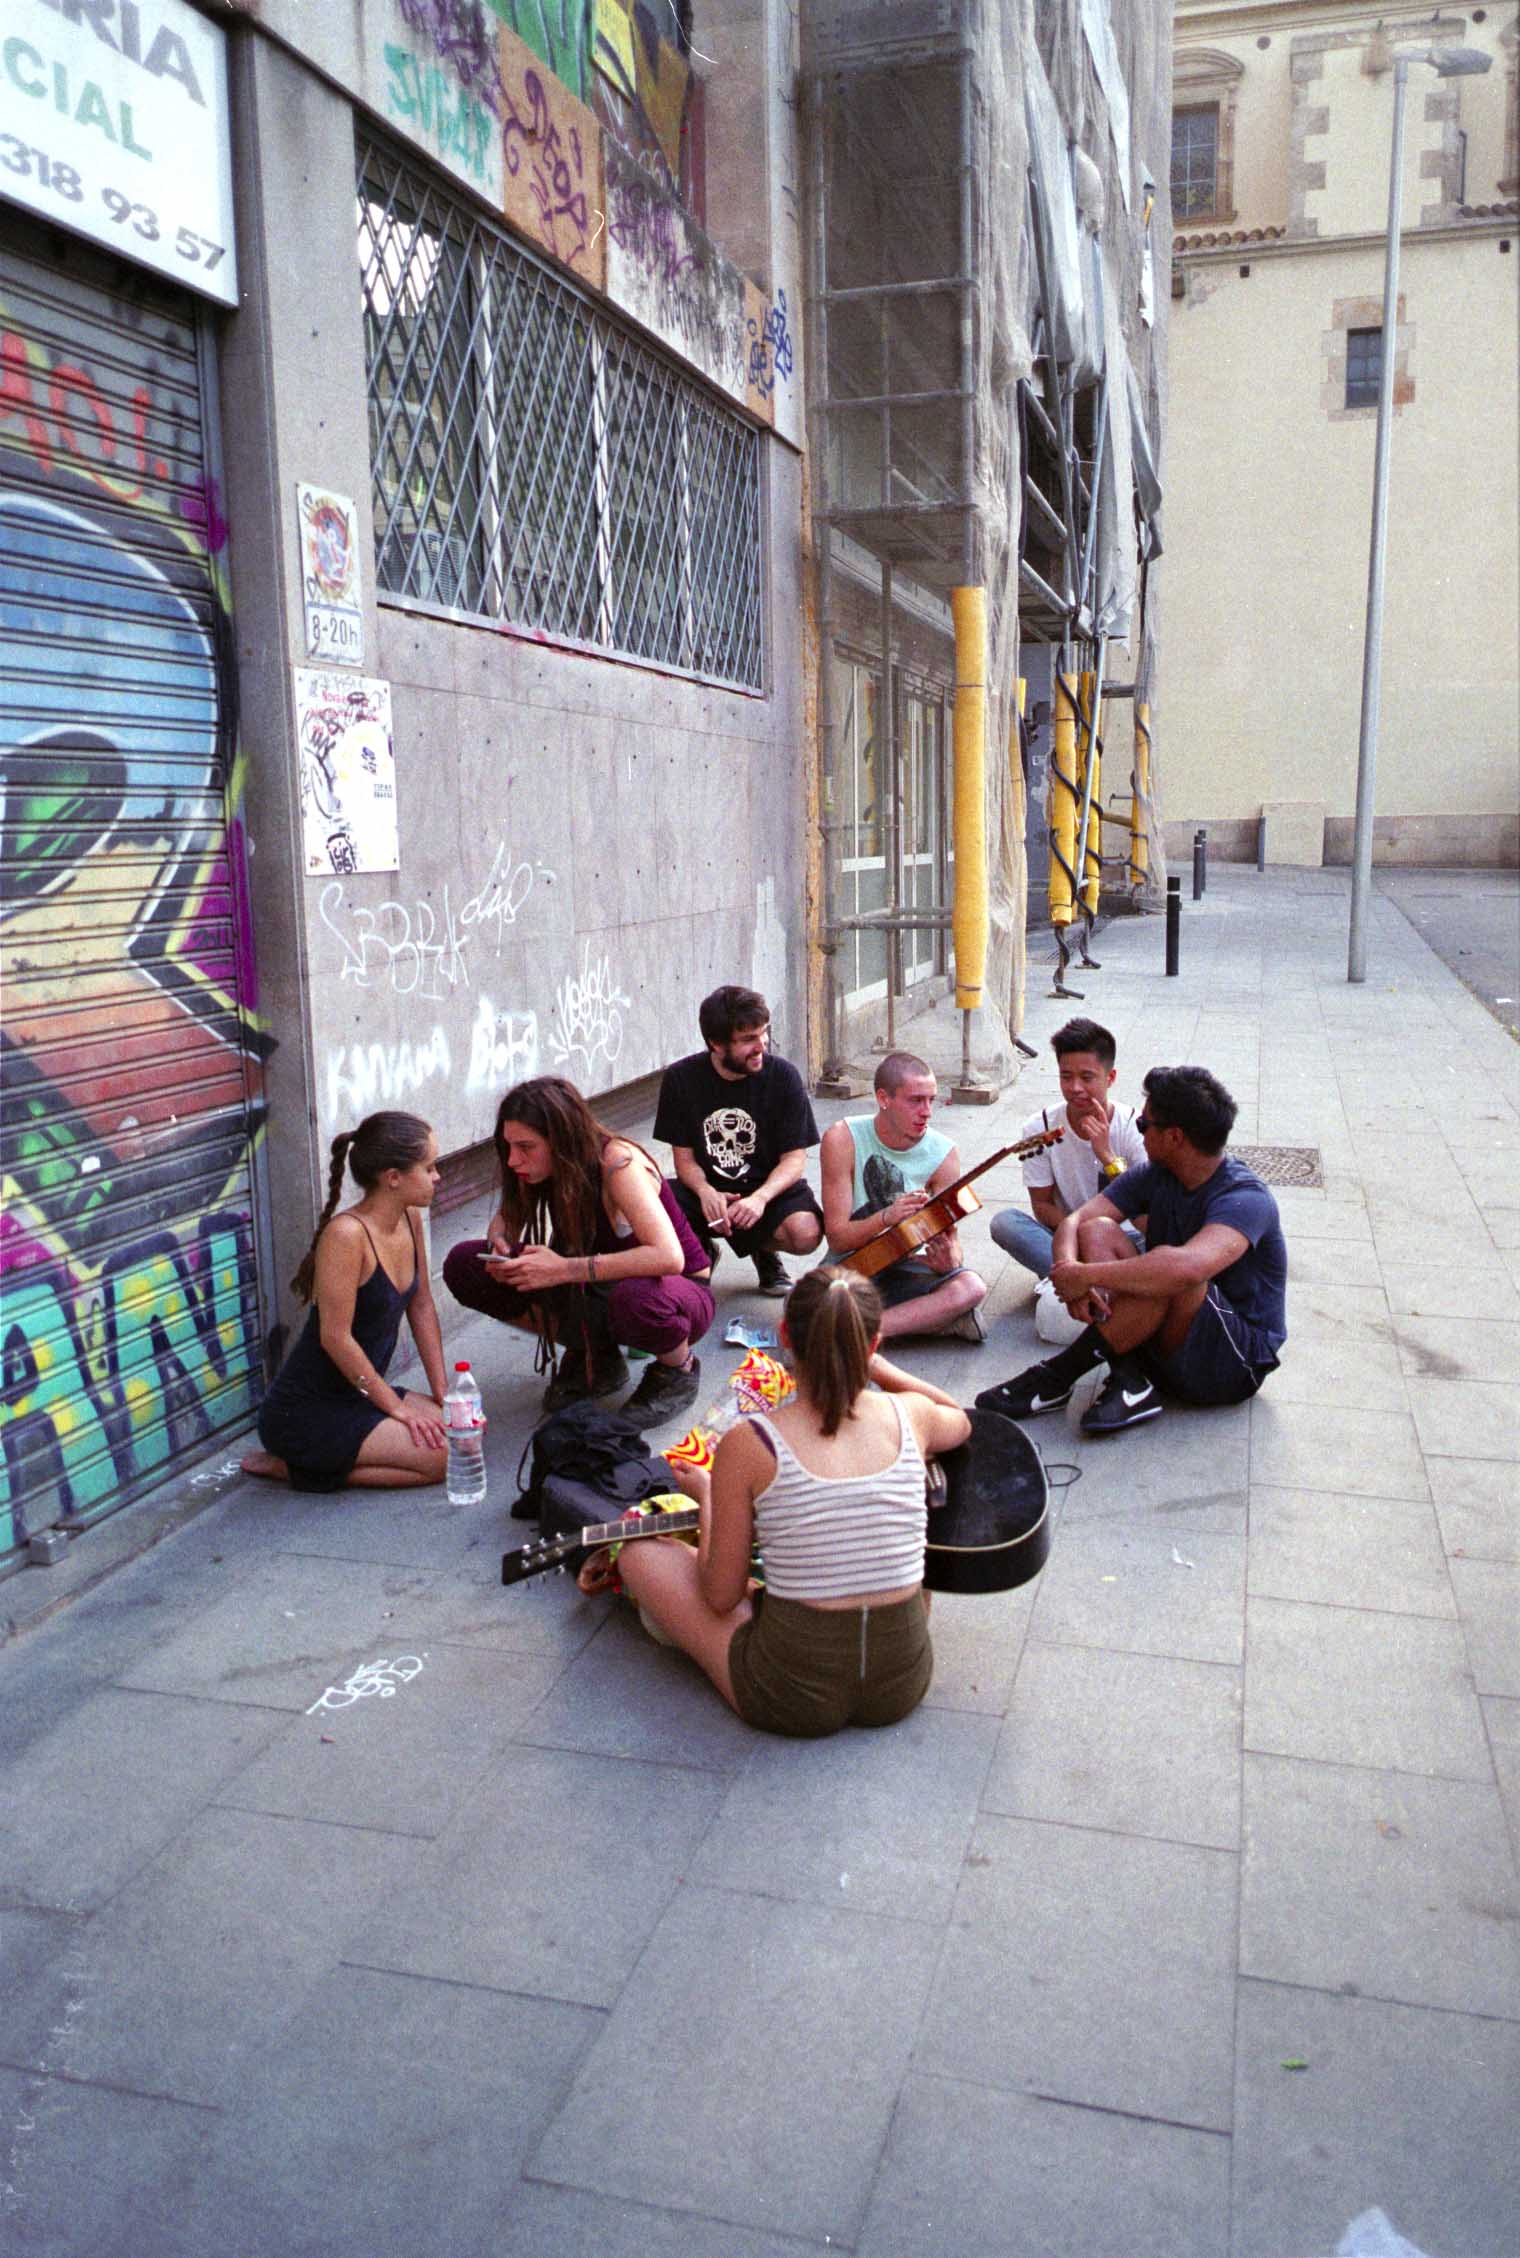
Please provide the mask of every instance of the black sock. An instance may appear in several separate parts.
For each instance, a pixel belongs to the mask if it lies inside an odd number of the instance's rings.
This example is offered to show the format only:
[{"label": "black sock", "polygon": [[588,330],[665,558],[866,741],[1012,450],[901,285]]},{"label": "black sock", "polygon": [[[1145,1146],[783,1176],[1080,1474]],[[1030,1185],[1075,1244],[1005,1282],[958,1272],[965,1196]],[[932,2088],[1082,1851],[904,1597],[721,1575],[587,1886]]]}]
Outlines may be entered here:
[{"label": "black sock", "polygon": [[1057,1355],[1045,1361],[1044,1368],[1048,1373],[1064,1382],[1074,1382],[1100,1362],[1111,1357],[1110,1349],[1097,1327],[1090,1324],[1077,1339]]},{"label": "black sock", "polygon": [[1132,1351],[1119,1354],[1109,1353],[1110,1379],[1132,1392],[1148,1384],[1148,1376],[1138,1354]]}]

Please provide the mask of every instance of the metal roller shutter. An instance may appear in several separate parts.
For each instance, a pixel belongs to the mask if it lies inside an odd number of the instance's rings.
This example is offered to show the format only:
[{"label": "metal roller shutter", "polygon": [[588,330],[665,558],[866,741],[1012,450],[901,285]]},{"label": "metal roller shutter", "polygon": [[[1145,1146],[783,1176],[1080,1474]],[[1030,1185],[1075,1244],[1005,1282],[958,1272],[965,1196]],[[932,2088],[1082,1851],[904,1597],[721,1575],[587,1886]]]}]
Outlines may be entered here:
[{"label": "metal roller shutter", "polygon": [[44,261],[0,249],[0,1062],[4,1110],[0,1133],[0,1562],[51,1523],[79,1526],[129,1501],[250,1414],[261,1388],[255,1180],[262,1102],[233,730],[228,723],[226,531],[207,464],[204,341],[189,301],[54,237]]}]

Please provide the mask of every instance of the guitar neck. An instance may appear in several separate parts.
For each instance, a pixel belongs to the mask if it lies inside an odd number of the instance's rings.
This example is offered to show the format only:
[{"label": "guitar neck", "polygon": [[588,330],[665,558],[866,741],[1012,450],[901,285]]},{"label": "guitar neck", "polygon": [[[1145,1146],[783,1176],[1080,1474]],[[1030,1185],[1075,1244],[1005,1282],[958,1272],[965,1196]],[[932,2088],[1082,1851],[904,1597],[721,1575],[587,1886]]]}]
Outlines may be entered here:
[{"label": "guitar neck", "polygon": [[572,1541],[575,1546],[593,1547],[632,1540],[645,1536],[672,1535],[696,1529],[699,1525],[700,1515],[696,1508],[652,1515],[632,1515],[616,1522],[583,1529]]}]

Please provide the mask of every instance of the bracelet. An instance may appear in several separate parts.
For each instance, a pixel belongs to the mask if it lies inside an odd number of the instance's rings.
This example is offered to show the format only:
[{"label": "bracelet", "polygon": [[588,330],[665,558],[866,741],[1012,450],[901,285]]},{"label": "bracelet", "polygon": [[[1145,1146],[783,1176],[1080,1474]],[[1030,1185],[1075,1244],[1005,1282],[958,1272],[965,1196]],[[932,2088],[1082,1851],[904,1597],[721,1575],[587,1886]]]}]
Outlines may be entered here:
[{"label": "bracelet", "polygon": [[587,1257],[587,1269],[586,1284],[594,1284],[596,1279],[596,1257],[594,1254]]},{"label": "bracelet", "polygon": [[357,1391],[367,1399],[369,1398],[369,1389],[363,1376],[355,1379],[353,1383]]},{"label": "bracelet", "polygon": [[1101,1175],[1105,1181],[1111,1181],[1126,1171],[1123,1162],[1116,1157],[1101,1165]]}]

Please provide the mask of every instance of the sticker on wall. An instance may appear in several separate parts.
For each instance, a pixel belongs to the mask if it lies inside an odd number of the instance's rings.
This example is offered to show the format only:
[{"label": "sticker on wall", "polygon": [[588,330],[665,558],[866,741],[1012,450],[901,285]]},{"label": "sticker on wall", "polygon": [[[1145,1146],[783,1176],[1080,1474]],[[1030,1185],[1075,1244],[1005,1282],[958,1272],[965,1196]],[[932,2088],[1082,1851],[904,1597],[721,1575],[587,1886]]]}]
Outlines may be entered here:
[{"label": "sticker on wall", "polygon": [[299,481],[296,488],[301,551],[301,575],[305,616],[305,646],[307,658],[358,667],[363,664],[363,627],[357,513],[351,498]]},{"label": "sticker on wall", "polygon": [[298,667],[295,672],[296,712],[306,872],[318,874],[397,870],[399,858],[390,683],[380,679]]}]

